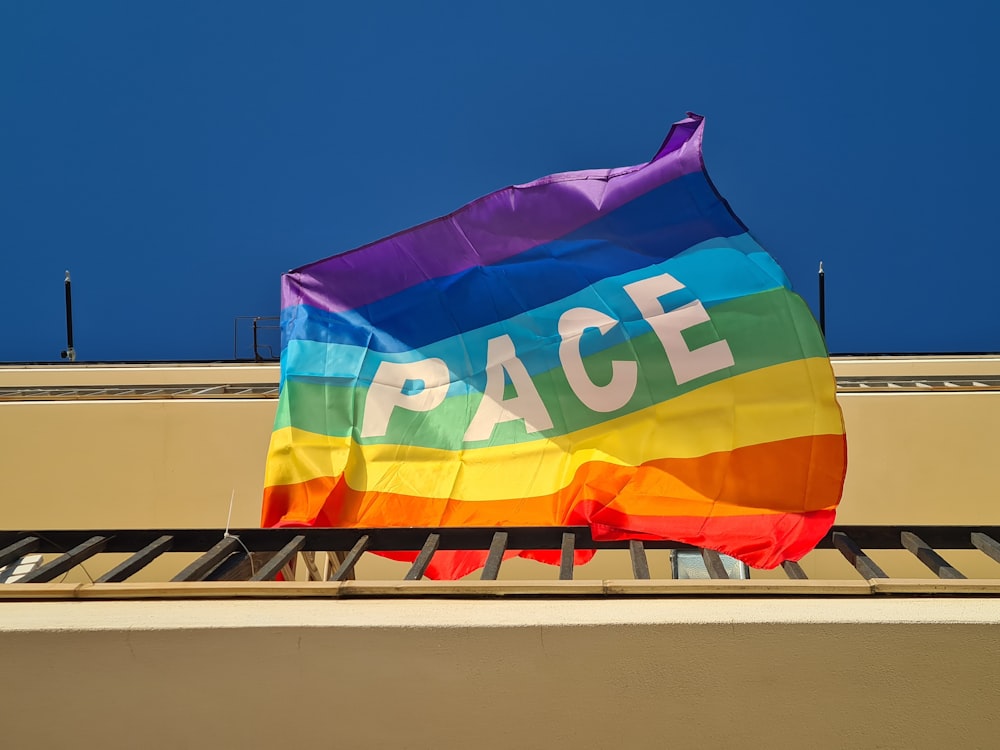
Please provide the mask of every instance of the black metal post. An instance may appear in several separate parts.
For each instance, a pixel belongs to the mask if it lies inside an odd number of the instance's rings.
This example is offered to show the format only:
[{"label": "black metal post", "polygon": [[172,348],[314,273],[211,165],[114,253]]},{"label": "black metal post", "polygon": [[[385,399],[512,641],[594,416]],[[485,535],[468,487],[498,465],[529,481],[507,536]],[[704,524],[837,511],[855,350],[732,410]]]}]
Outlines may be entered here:
[{"label": "black metal post", "polygon": [[825,338],[825,273],[822,260],[820,261],[818,274],[819,296],[819,324],[822,332]]},{"label": "black metal post", "polygon": [[71,362],[75,361],[76,355],[73,340],[72,298],[70,271],[66,270],[64,284],[65,292],[66,325],[67,337],[67,348],[61,352],[61,358],[67,359]]}]

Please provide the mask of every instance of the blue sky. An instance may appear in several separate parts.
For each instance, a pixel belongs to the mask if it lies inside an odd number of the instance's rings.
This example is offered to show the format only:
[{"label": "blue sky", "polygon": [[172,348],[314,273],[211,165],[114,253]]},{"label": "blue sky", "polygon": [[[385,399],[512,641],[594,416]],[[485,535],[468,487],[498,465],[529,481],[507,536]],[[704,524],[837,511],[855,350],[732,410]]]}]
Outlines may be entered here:
[{"label": "blue sky", "polygon": [[76,347],[82,360],[232,359],[234,315],[276,315],[281,272],[441,215],[487,192],[554,172],[640,163],[653,155],[671,123],[691,110],[707,116],[706,161],[719,190],[816,309],[816,264],[826,262],[828,342],[834,352],[998,351],[998,244],[992,225],[997,209],[1000,4],[987,2],[505,2],[501,3],[45,2],[9,0],[0,4],[0,361],[52,361],[64,346],[63,269],[73,273]]}]

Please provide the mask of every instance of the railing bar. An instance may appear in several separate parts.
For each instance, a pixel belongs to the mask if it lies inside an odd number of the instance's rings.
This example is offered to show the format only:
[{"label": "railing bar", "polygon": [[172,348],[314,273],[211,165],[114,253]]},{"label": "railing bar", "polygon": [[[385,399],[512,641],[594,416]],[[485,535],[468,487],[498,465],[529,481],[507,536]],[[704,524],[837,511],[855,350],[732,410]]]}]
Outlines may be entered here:
[{"label": "railing bar", "polygon": [[[419,551],[429,532],[443,533],[440,548],[448,550],[487,550],[496,528],[453,528],[446,531],[434,528],[288,528],[231,529],[230,533],[239,537],[252,550],[269,552],[278,549],[300,533],[306,537],[305,551],[348,550],[362,534],[370,535],[369,551],[404,550]],[[97,534],[114,537],[104,552],[133,553],[163,534],[175,537],[171,551],[204,553],[222,537],[223,528],[183,529],[106,529],[0,530],[0,549],[31,535],[41,538],[39,550],[45,554],[62,552]],[[836,527],[817,545],[819,549],[835,549],[831,534],[837,531],[846,533],[865,550],[901,549],[900,531],[908,530],[918,535],[931,547],[938,550],[973,549],[969,534],[979,532],[1000,540],[1000,526],[848,526]],[[628,540],[594,541],[586,527],[502,527],[508,534],[508,549],[560,550],[562,532],[576,533],[576,550],[627,549]],[[690,549],[691,545],[668,540],[644,540],[645,550]]]},{"label": "railing bar", "polygon": [[706,549],[702,549],[701,553],[710,577],[713,579],[728,579],[729,576],[718,552],[714,550]]},{"label": "railing bar", "polygon": [[481,580],[495,580],[497,579],[507,544],[508,536],[506,532],[498,531],[493,536],[486,562],[483,568],[481,576]]},{"label": "railing bar", "polygon": [[203,555],[186,567],[172,579],[173,582],[200,581],[226,558],[240,547],[240,541],[234,536],[226,536]]},{"label": "railing bar", "polygon": [[320,581],[324,580],[315,562],[315,551],[302,551],[301,556],[306,566],[308,578],[306,580],[315,581]]},{"label": "railing bar", "polygon": [[354,545],[343,561],[332,575],[329,580],[334,581],[341,581],[346,580],[353,575],[353,571],[356,564],[368,547],[369,539],[368,535],[363,535]]},{"label": "railing bar", "polygon": [[245,549],[239,548],[235,553],[230,555],[205,575],[201,581],[249,581],[255,569],[256,559],[261,557],[260,553],[248,553]]},{"label": "railing bar", "polygon": [[42,564],[44,555],[41,553],[30,553],[12,561],[5,566],[0,567],[0,588],[4,588],[3,584],[10,584],[15,583],[27,573],[32,571]]},{"label": "railing bar", "polygon": [[223,393],[226,386],[222,385],[214,385],[193,391],[190,395],[197,396],[213,395]]},{"label": "railing bar", "polygon": [[268,581],[274,579],[277,574],[285,565],[301,548],[305,542],[305,537],[302,535],[298,535],[277,552],[269,559],[251,576],[250,581]]},{"label": "railing bar", "polygon": [[650,574],[646,552],[643,542],[638,540],[629,540],[629,551],[634,578],[637,580],[646,580],[650,579]]},{"label": "railing bar", "polygon": [[808,577],[799,563],[794,561],[783,561],[781,566],[789,579],[798,580],[803,580],[808,579]]},{"label": "railing bar", "polygon": [[973,532],[970,537],[972,545],[994,560],[1000,563],[1000,544],[993,537],[981,532]]},{"label": "railing bar", "polygon": [[[303,529],[251,528],[230,530],[252,550],[278,550],[297,535],[306,536],[304,551],[348,550],[363,534],[370,537],[366,552],[385,550],[420,550],[429,533],[442,533],[439,550],[487,550],[497,528],[466,528],[445,530],[432,528],[377,528],[373,529],[315,528]],[[28,545],[34,546],[33,550],[54,557],[96,535],[112,537],[104,552],[133,554],[163,535],[173,536],[171,552],[196,552],[201,555],[222,537],[223,529],[190,529],[171,529],[13,530],[0,530],[0,554],[7,547],[19,544],[30,536],[39,540],[5,552],[5,564],[28,553]],[[899,537],[903,530],[918,535],[930,547],[937,550],[995,548],[1000,536],[1000,526],[910,526],[836,526],[817,546],[821,549],[837,549],[833,535],[840,532],[849,536],[857,545],[870,553],[881,549],[904,549]],[[507,549],[559,550],[563,532],[576,534],[575,550],[627,549],[629,540],[593,541],[587,527],[504,527],[503,531],[508,534]],[[664,540],[648,540],[643,542],[646,551],[653,549],[691,549],[690,545]]]},{"label": "railing bar", "polygon": [[18,560],[25,555],[34,552],[39,548],[41,541],[38,537],[32,536],[28,536],[19,540],[0,550],[0,567],[4,566],[14,561]]},{"label": "railing bar", "polygon": [[576,538],[574,533],[564,532],[562,535],[560,565],[559,580],[573,580],[574,574],[575,552],[575,544]]},{"label": "railing bar", "polygon": [[95,583],[115,583],[123,581],[136,573],[172,547],[173,537],[169,535],[163,535],[113,568],[108,571],[97,579]]},{"label": "railing bar", "polygon": [[900,536],[902,545],[941,579],[964,579],[967,577],[951,565],[939,554],[925,543],[920,537],[908,531],[903,531]]},{"label": "railing bar", "polygon": [[848,535],[842,532],[834,532],[832,536],[833,544],[841,553],[855,568],[864,579],[880,578],[887,578],[886,573],[869,557],[859,547]]},{"label": "railing bar", "polygon": [[43,583],[48,582],[86,560],[102,551],[107,545],[109,538],[104,536],[94,536],[46,564],[25,575],[16,582],[19,583]]},{"label": "railing bar", "polygon": [[346,552],[327,550],[324,559],[324,564],[321,570],[321,580],[325,581],[329,581],[330,577],[339,565],[343,562]]},{"label": "railing bar", "polygon": [[403,580],[412,581],[421,579],[440,543],[440,535],[436,533],[430,533],[412,566],[405,576]]}]

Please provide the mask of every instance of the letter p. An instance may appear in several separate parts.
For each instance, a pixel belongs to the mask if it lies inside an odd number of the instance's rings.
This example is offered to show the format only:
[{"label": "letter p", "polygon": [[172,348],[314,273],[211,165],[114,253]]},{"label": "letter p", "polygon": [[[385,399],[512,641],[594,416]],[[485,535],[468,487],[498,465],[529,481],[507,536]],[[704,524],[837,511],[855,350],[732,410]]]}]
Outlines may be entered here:
[{"label": "letter p", "polygon": [[[440,405],[445,399],[449,385],[449,374],[447,366],[442,359],[433,358],[408,363],[382,362],[376,372],[366,397],[362,422],[361,437],[380,437],[386,434],[393,410],[398,407],[415,412],[426,412]],[[406,383],[420,380],[423,384],[420,389],[406,389]]]}]

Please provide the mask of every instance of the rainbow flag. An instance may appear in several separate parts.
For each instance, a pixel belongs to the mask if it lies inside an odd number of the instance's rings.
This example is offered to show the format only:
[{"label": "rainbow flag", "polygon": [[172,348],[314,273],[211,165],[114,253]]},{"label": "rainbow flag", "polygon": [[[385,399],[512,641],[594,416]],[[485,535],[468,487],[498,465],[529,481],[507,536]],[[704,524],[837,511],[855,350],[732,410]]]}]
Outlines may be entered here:
[{"label": "rainbow flag", "polygon": [[[832,525],[846,470],[846,438],[825,343],[812,314],[778,267],[718,194],[705,171],[702,154],[703,118],[691,115],[675,124],[651,162],[633,167],[557,174],[492,193],[442,218],[283,275],[281,393],[267,461],[262,524],[338,527],[590,525],[595,538],[667,538],[718,550],[756,567],[769,568],[807,553]],[[482,564],[483,555],[437,554],[427,575],[458,577]]]}]

